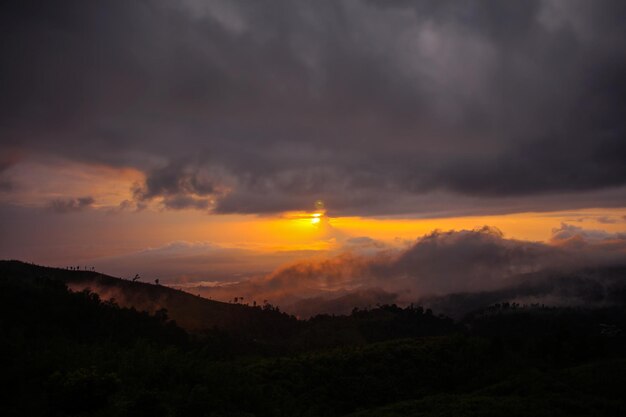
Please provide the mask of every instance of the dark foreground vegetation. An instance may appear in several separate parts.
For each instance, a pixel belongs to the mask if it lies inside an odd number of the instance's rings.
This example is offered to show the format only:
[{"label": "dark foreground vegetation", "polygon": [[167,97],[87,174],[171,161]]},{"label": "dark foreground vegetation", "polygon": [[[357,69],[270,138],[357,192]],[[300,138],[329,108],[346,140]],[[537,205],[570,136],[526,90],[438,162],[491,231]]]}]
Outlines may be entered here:
[{"label": "dark foreground vegetation", "polygon": [[103,301],[90,291],[71,292],[52,270],[22,264],[0,263],[0,327],[2,358],[0,416],[11,416],[369,416],[626,416],[626,337],[626,309],[622,306],[593,309],[508,305],[493,305],[456,322],[418,307],[381,306],[370,310],[355,310],[350,316],[320,316],[301,322],[272,308],[257,308],[251,316],[257,321],[256,331],[248,334],[235,327],[229,318],[222,327],[219,317],[212,317],[213,327],[188,332],[169,319],[167,310],[144,312]]}]

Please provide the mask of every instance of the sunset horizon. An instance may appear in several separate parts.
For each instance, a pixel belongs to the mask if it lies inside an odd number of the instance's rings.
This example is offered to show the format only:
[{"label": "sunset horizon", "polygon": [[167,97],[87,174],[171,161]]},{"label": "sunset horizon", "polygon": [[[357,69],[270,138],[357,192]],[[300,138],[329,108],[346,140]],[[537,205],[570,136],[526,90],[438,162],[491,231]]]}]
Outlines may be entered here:
[{"label": "sunset horizon", "polygon": [[367,417],[390,416],[613,416],[626,414],[622,391],[626,386],[626,129],[626,2],[615,0],[88,0],[7,0],[0,7],[0,221],[0,336],[10,349],[8,370],[11,401],[4,416],[286,416]]}]

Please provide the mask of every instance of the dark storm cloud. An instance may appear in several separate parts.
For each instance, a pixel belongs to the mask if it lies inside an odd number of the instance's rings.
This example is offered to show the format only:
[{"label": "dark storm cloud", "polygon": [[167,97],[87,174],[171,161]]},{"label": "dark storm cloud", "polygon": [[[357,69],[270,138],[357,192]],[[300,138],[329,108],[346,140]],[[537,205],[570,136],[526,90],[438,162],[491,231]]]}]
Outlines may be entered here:
[{"label": "dark storm cloud", "polygon": [[191,196],[180,195],[172,197],[166,197],[163,201],[164,207],[171,209],[181,209],[192,208],[201,210],[205,210],[209,208],[210,202],[209,200],[190,197]]},{"label": "dark storm cloud", "polygon": [[3,2],[1,22],[5,40],[2,44],[0,116],[2,147],[141,169],[148,177],[134,194],[139,202],[160,198],[166,207],[249,213],[308,208],[318,198],[328,202],[328,207],[341,214],[435,212],[455,206],[458,211],[507,212],[528,209],[527,196],[546,196],[537,209],[625,205],[623,188],[626,184],[626,27],[626,5],[620,1],[527,1],[521,2],[391,1],[161,1],[115,1]]},{"label": "dark storm cloud", "polygon": [[220,190],[221,185],[200,165],[178,160],[164,167],[149,171],[144,185],[137,185],[133,191],[135,199],[140,202],[150,201],[156,197],[163,197],[163,204],[166,208],[177,209],[193,208],[203,210],[209,209],[212,203],[212,198],[218,197],[224,192]]},{"label": "dark storm cloud", "polygon": [[58,213],[66,213],[82,211],[92,206],[95,202],[94,198],[87,196],[85,197],[76,198],[68,199],[55,199],[48,203],[48,208],[52,211]]}]

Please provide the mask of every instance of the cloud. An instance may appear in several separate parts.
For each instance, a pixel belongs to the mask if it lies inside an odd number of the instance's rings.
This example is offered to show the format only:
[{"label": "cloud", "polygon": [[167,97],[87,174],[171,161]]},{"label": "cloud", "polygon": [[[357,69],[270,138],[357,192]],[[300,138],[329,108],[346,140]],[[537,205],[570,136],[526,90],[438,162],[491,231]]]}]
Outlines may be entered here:
[{"label": "cloud", "polygon": [[625,7],[621,1],[590,2],[538,0],[515,3],[430,1],[392,2],[220,1],[70,1],[47,6],[28,0],[3,2],[0,22],[9,41],[2,44],[0,115],[1,149],[16,148],[27,154],[51,154],[83,162],[136,168],[147,176],[134,195],[138,202],[160,201],[168,209],[193,208],[221,213],[263,213],[308,208],[315,199],[327,200],[330,210],[343,214],[436,213],[445,211],[495,213],[577,207],[612,207],[626,204],[626,153],[623,103],[626,96]]},{"label": "cloud", "polygon": [[626,240],[626,233],[616,232],[618,233],[611,233],[603,230],[589,229],[585,229],[581,227],[570,225],[566,223],[562,223],[560,227],[552,230],[551,242],[555,244],[567,244],[574,241],[595,242],[622,240]]},{"label": "cloud", "polygon": [[135,200],[140,203],[144,203],[158,197],[162,198],[163,207],[170,209],[181,209],[192,208],[202,210],[207,210],[213,205],[214,199],[224,193],[223,186],[217,182],[210,171],[197,164],[191,165],[185,161],[177,161],[160,168],[150,171],[143,185],[137,185],[133,191]]},{"label": "cloud", "polygon": [[121,201],[117,206],[111,207],[106,212],[111,215],[119,214],[125,212],[139,212],[147,208],[147,204],[143,201],[131,200],[126,199]]},{"label": "cloud", "polygon": [[59,213],[64,213],[77,212],[85,210],[92,207],[95,202],[94,198],[90,196],[86,196],[84,197],[68,199],[57,199],[50,201],[48,205],[48,209],[54,212]]},{"label": "cloud", "polygon": [[19,155],[14,151],[9,150],[4,154],[0,157],[0,193],[5,192],[7,193],[12,191],[17,187],[13,180],[9,171],[12,166],[19,162]]},{"label": "cloud", "polygon": [[615,218],[616,217],[603,216],[599,216],[601,217],[597,217],[596,220],[598,223],[607,224],[612,224],[621,223],[619,222],[624,220],[623,219]]},{"label": "cloud", "polygon": [[171,209],[183,209],[192,208],[202,210],[208,209],[210,204],[210,200],[206,199],[200,199],[185,195],[180,195],[172,197],[166,197],[163,201],[164,207]]},{"label": "cloud", "polygon": [[498,303],[517,303],[523,305],[567,306],[602,307],[626,304],[626,282],[624,278],[626,268],[623,261],[620,266],[598,266],[571,271],[557,270],[542,271],[520,276],[506,288],[488,291],[461,292],[421,298],[418,303],[431,308],[435,311],[454,317],[460,317]]},{"label": "cloud", "polygon": [[626,235],[587,230],[564,224],[557,230],[549,243],[529,242],[505,238],[497,229],[486,226],[475,230],[435,231],[418,239],[406,248],[380,248],[375,252],[360,252],[351,250],[348,244],[340,254],[319,260],[301,261],[280,268],[268,275],[249,279],[226,287],[193,288],[203,295],[225,300],[243,296],[249,300],[267,300],[297,314],[309,314],[313,312],[345,312],[356,306],[361,307],[387,301],[407,303],[423,300],[436,300],[450,294],[486,293],[492,298],[508,296],[515,299],[551,296],[563,299],[569,290],[574,293],[570,298],[583,298],[583,284],[595,285],[595,281],[571,281],[573,287],[568,290],[566,277],[584,268],[599,268],[617,265],[626,266]]}]

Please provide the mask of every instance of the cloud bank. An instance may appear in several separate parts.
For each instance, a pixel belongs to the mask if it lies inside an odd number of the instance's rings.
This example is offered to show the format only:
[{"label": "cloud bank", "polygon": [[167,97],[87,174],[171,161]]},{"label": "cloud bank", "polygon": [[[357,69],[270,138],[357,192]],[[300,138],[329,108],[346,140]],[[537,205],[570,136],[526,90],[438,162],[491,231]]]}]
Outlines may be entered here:
[{"label": "cloud bank", "polygon": [[71,212],[82,211],[88,208],[92,207],[95,202],[94,198],[90,196],[81,197],[70,199],[55,199],[49,202],[48,207],[51,211],[58,213],[67,213]]},{"label": "cloud bank", "polygon": [[[222,287],[198,287],[191,290],[216,299],[230,300],[235,297],[260,303],[266,300],[301,315],[323,312],[346,312],[354,308],[390,302],[405,304],[413,302],[441,303],[442,298],[451,294],[491,294],[479,300],[522,300],[529,301],[548,300],[583,301],[599,290],[589,291],[589,287],[603,286],[601,275],[598,279],[580,278],[579,271],[597,268],[626,267],[626,235],[587,230],[565,224],[554,230],[553,239],[547,243],[531,242],[507,239],[496,229],[486,226],[480,229],[442,232],[436,231],[424,236],[405,248],[383,248],[373,252],[360,252],[357,247],[323,260],[301,261],[281,268],[270,274]],[[626,269],[622,268],[622,274],[609,274],[611,285],[626,288]]]},{"label": "cloud bank", "polygon": [[[0,21],[6,41],[1,44],[0,150],[66,158],[75,161],[139,169],[147,178],[133,189],[136,203],[154,202],[173,210],[189,208],[220,213],[265,213],[308,208],[317,198],[326,201],[331,215],[410,213],[488,213],[598,206],[611,207],[626,205],[626,123],[623,118],[626,95],[626,6],[623,1],[533,0],[520,2],[392,1],[196,1],[68,1],[46,4],[29,0],[7,1],[1,5]],[[0,186],[10,193],[6,180]]]}]

